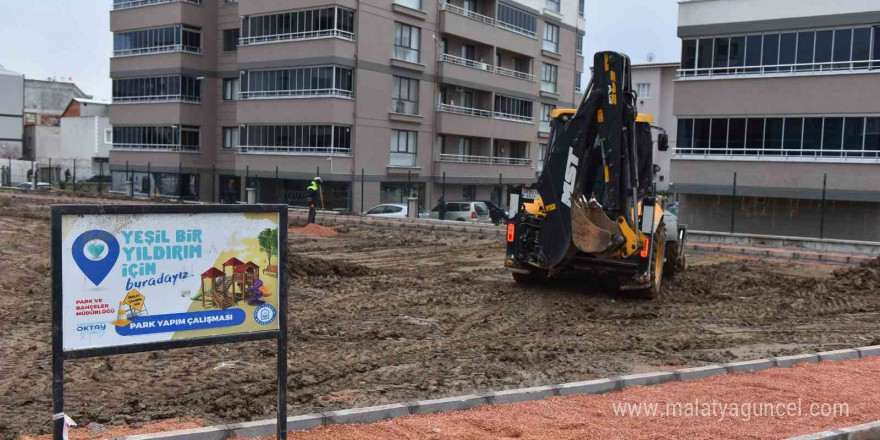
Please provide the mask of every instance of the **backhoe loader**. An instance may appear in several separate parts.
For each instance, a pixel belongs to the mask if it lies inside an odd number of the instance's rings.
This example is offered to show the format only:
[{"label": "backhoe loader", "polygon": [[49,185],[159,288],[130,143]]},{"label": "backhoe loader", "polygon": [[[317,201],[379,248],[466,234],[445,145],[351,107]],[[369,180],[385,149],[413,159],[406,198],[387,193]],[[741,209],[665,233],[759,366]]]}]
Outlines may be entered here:
[{"label": "backhoe loader", "polygon": [[511,197],[511,211],[516,213],[508,223],[505,265],[518,283],[532,283],[571,273],[592,273],[621,290],[632,291],[641,296],[652,298],[658,294],[663,276],[685,267],[684,248],[687,235],[687,228],[680,224],[675,233],[668,236],[664,222],[667,199],[657,193],[654,178],[658,168],[653,162],[654,145],[652,129],[659,130],[657,148],[662,151],[668,150],[668,138],[662,128],[653,126],[653,117],[637,111],[637,95],[632,87],[630,59],[625,55],[613,52],[598,52],[594,58],[593,76],[578,109],[559,109],[552,112],[550,144],[544,160],[544,167],[535,186],[523,189],[520,195]]}]

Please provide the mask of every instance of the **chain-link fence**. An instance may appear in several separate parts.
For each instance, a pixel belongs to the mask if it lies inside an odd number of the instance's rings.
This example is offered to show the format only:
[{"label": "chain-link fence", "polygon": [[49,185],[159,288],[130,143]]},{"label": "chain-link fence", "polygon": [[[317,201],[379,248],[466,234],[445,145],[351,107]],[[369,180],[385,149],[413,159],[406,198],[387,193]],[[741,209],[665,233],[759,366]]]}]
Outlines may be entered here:
[{"label": "chain-link fence", "polygon": [[780,188],[732,173],[728,185],[677,185],[675,197],[679,202],[679,221],[693,230],[781,236],[872,241],[880,241],[880,202],[870,200],[874,191],[846,189],[853,186],[852,179],[847,176],[824,174],[801,178],[797,185],[785,188]]},{"label": "chain-link fence", "polygon": [[4,186],[14,186],[31,187],[36,180],[38,187],[45,187],[50,186],[58,189],[75,190],[81,192],[103,192],[109,190],[110,176],[109,166],[107,158],[84,157],[62,158],[43,157],[32,160],[19,160],[8,157],[0,160],[0,182]]}]

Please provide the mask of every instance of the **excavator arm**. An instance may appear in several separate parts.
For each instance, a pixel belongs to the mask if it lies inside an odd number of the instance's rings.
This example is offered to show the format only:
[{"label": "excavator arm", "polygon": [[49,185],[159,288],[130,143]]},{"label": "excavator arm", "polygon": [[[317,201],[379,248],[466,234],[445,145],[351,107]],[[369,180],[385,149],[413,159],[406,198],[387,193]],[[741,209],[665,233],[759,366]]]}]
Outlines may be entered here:
[{"label": "excavator arm", "polygon": [[636,118],[635,95],[632,90],[630,61],[627,56],[612,52],[599,52],[594,57],[594,73],[585,95],[574,116],[564,125],[555,127],[544,169],[538,180],[537,186],[546,211],[545,227],[541,229],[540,240],[544,263],[551,267],[560,263],[574,246],[583,252],[600,253],[615,251],[626,244],[624,251],[626,256],[638,250],[637,215],[640,186],[640,170],[636,139]]}]

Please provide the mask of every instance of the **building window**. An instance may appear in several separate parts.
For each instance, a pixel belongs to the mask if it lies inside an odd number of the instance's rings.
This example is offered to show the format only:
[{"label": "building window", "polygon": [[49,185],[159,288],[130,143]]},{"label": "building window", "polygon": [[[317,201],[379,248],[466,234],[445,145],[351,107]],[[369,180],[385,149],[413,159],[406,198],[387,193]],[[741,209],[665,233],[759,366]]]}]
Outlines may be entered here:
[{"label": "building window", "polygon": [[535,15],[523,11],[503,3],[498,3],[498,17],[497,22],[499,27],[531,37],[536,39],[537,19]]},{"label": "building window", "polygon": [[226,52],[230,52],[237,51],[238,42],[240,37],[240,29],[237,28],[233,29],[229,29],[223,30],[223,50]]},{"label": "building window", "polygon": [[418,109],[419,84],[418,80],[397,76],[392,76],[392,111],[396,113],[414,115],[418,115]]},{"label": "building window", "polygon": [[580,17],[584,17],[585,15],[585,0],[579,0],[578,15]]},{"label": "building window", "polygon": [[880,117],[841,117],[837,116],[817,117],[796,117],[685,119],[679,119],[677,153],[683,155],[700,155],[733,156],[737,155],[787,157],[880,159]]},{"label": "building window", "polygon": [[116,10],[132,8],[164,3],[179,2],[184,2],[196,5],[201,5],[203,0],[113,0],[113,9]]},{"label": "building window", "polygon": [[462,197],[464,201],[474,201],[476,198],[476,185],[466,185],[462,187]]},{"label": "building window", "polygon": [[200,133],[198,127],[182,126],[117,126],[112,129],[113,149],[122,150],[150,150],[184,152],[198,152],[200,147]]},{"label": "building window", "polygon": [[651,99],[651,83],[637,83],[637,92],[638,98],[643,99]]},{"label": "building window", "polygon": [[537,172],[539,173],[543,171],[544,166],[548,148],[547,144],[538,144]]},{"label": "building window", "polygon": [[417,143],[418,131],[396,130],[391,130],[390,161],[390,166],[401,166],[412,167],[416,165]]},{"label": "building window", "polygon": [[191,102],[196,103],[201,102],[201,80],[194,77],[184,76],[163,76],[159,77],[118,79],[112,80],[112,95],[114,103],[145,102]]},{"label": "building window", "polygon": [[421,10],[421,0],[394,0],[394,3],[408,8],[417,10]]},{"label": "building window", "polygon": [[241,37],[240,44],[245,45],[283,41],[317,39],[324,38],[340,38],[350,40],[354,40],[354,11],[339,7],[325,7],[325,8],[305,10],[283,13],[252,16],[242,18]]},{"label": "building window", "polygon": [[576,54],[579,56],[583,56],[584,34],[583,32],[579,31],[578,31],[576,35]]},{"label": "building window", "polygon": [[580,72],[575,72],[574,86],[576,94],[577,93],[582,93],[581,83],[582,81],[582,73]]},{"label": "building window", "polygon": [[404,24],[399,22],[394,22],[393,58],[417,64],[420,60],[420,28]]},{"label": "building window", "polygon": [[238,3],[238,0],[224,0],[224,4],[231,4]]},{"label": "building window", "polygon": [[546,0],[545,4],[545,8],[551,11],[559,13],[561,9],[560,8],[560,0]]},{"label": "building window", "polygon": [[239,127],[223,127],[222,132],[222,147],[226,149],[234,149],[238,147],[239,139]]},{"label": "building window", "polygon": [[541,90],[545,92],[553,93],[557,93],[557,76],[558,70],[557,66],[547,63],[543,63],[542,70],[542,77]]},{"label": "building window", "polygon": [[332,125],[246,125],[241,127],[238,151],[242,153],[282,153],[305,154],[338,155],[351,155],[351,127]]},{"label": "building window", "polygon": [[148,29],[114,34],[114,56],[124,56],[174,52],[185,52],[197,54],[201,54],[201,33],[199,28],[178,25],[159,28]]},{"label": "building window", "polygon": [[352,69],[338,66],[325,66],[323,67],[312,67],[270,70],[244,71],[241,76],[241,99],[281,98],[338,97],[351,98],[353,90],[353,76]]},{"label": "building window", "polygon": [[112,136],[113,130],[111,129],[105,129],[104,134],[104,143],[107,144],[112,144]]},{"label": "building window", "polygon": [[[697,39],[682,40],[681,68],[678,76],[713,76],[820,73],[877,69],[880,65],[877,38],[878,28],[864,27],[845,27],[832,29],[808,30],[738,36],[721,36]],[[872,39],[875,53],[871,55]]]},{"label": "building window", "polygon": [[551,118],[552,112],[556,109],[556,105],[546,104],[541,103],[541,116],[539,128],[539,132],[548,133],[550,132],[551,124]]},{"label": "building window", "polygon": [[496,119],[512,120],[522,122],[533,122],[533,105],[532,101],[496,94],[495,99],[495,105],[494,110]]},{"label": "building window", "polygon": [[473,139],[466,137],[459,137],[458,154],[460,156],[472,156],[473,150]]},{"label": "building window", "polygon": [[543,45],[543,50],[548,51],[555,53],[559,53],[559,26],[549,23],[545,23]]},{"label": "building window", "polygon": [[222,81],[223,94],[222,97],[223,101],[231,101],[236,99],[239,92],[239,78],[224,78]]}]

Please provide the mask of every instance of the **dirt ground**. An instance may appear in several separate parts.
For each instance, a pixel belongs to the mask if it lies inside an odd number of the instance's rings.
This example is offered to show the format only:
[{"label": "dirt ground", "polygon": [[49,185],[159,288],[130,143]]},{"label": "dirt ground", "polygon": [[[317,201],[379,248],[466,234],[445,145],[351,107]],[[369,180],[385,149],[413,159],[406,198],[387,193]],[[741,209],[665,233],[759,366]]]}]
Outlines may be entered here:
[{"label": "dirt ground", "polygon": [[[580,380],[678,367],[876,344],[880,342],[880,262],[852,269],[809,263],[741,259],[714,255],[690,255],[691,269],[665,282],[661,296],[653,301],[624,298],[598,288],[589,280],[560,281],[543,287],[519,287],[501,267],[504,245],[499,239],[422,231],[341,226],[333,238],[290,234],[289,282],[290,320],[289,363],[289,414],[296,414]],[[81,425],[100,432],[103,426],[140,424],[161,419],[202,419],[208,424],[271,418],[275,413],[275,342],[267,341],[69,361],[65,369],[66,412]],[[49,432],[51,408],[50,282],[48,200],[0,194],[0,292],[4,301],[0,316],[0,439]]]}]

